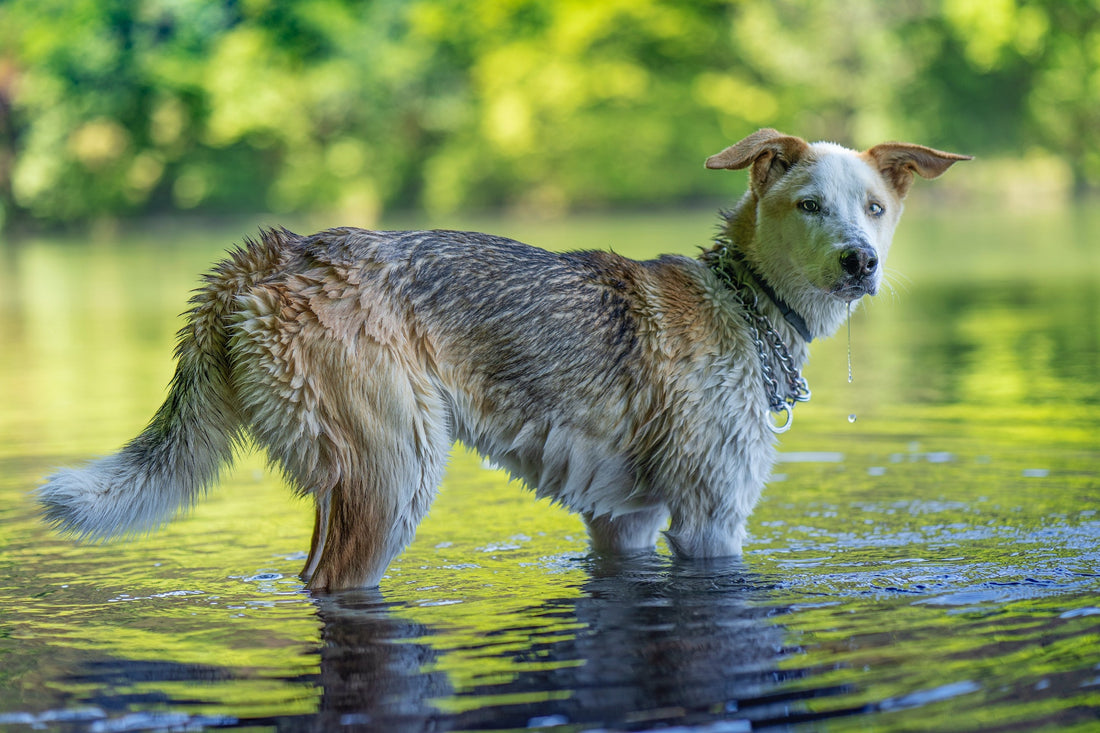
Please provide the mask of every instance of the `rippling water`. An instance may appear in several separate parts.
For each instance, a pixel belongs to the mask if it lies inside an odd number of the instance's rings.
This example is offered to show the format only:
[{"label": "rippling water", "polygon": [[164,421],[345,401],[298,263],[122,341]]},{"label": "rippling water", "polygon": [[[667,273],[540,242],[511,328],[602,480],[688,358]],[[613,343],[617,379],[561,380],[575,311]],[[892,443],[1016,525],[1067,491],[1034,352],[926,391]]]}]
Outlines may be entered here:
[{"label": "rippling water", "polygon": [[[580,521],[530,496],[459,447],[433,513],[377,591],[310,597],[296,578],[309,540],[311,512],[265,471],[262,456],[248,456],[191,516],[148,538],[110,545],[73,545],[38,526],[27,492],[53,467],[111,451],[138,431],[164,396],[176,319],[198,274],[238,232],[190,236],[145,231],[109,245],[47,240],[5,244],[0,293],[0,728],[111,731],[220,728],[339,730],[561,729],[744,731],[773,726],[826,730],[997,730],[1100,726],[1100,286],[1099,216],[1061,213],[995,221],[957,213],[938,220],[907,213],[893,256],[895,290],[852,316],[852,384],[848,383],[845,333],[816,347],[806,375],[815,393],[780,446],[784,455],[754,517],[745,556],[736,563],[676,563],[667,552],[626,563],[590,557]],[[706,214],[588,221],[531,228],[507,221],[479,226],[556,247],[608,247],[640,257],[668,249],[689,252],[711,231]]]}]

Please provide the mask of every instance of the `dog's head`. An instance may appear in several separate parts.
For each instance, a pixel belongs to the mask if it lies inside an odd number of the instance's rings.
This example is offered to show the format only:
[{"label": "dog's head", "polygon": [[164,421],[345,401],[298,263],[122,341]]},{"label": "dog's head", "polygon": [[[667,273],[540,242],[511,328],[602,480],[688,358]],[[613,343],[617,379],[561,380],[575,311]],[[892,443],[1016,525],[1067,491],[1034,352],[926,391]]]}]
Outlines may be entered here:
[{"label": "dog's head", "polygon": [[860,153],[832,143],[813,143],[769,129],[760,130],[706,160],[706,167],[713,169],[751,169],[750,204],[754,204],[751,236],[742,237],[746,254],[779,291],[804,308],[814,309],[826,295],[844,304],[877,291],[882,279],[884,261],[914,175],[935,179],[955,162],[970,158],[908,143],[883,143]]}]

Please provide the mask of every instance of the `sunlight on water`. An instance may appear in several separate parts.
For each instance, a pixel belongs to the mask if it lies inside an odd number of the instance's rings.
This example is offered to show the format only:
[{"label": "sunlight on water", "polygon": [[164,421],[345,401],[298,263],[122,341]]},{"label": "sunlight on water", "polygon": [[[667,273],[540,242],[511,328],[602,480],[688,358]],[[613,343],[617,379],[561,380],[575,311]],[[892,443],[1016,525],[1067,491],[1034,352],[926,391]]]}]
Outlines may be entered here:
[{"label": "sunlight on water", "polygon": [[[173,333],[198,274],[248,228],[159,243],[150,233],[111,244],[45,240],[5,244],[0,292],[0,728],[68,727],[103,731],[246,726],[287,729],[473,729],[543,727],[636,729],[673,724],[720,731],[828,720],[828,729],[960,729],[1094,724],[1100,705],[1100,506],[1100,326],[1100,257],[1094,245],[1100,218],[1083,213],[1017,221],[906,217],[891,257],[910,284],[895,298],[884,295],[853,313],[846,334],[815,344],[806,375],[815,393],[781,443],[782,456],[753,520],[743,560],[715,564],[673,562],[662,543],[660,555],[623,562],[590,557],[580,520],[532,496],[459,446],[431,515],[377,590],[310,598],[298,578],[311,532],[311,512],[249,451],[189,516],[148,537],[105,545],[71,543],[39,526],[28,493],[52,468],[111,452],[139,431],[163,397],[171,371]],[[476,226],[560,248],[592,246],[650,257],[665,248],[690,253],[711,231],[706,213],[623,220],[598,218],[538,226],[503,220]],[[1056,258],[1038,251],[1037,230],[1062,248]]]}]

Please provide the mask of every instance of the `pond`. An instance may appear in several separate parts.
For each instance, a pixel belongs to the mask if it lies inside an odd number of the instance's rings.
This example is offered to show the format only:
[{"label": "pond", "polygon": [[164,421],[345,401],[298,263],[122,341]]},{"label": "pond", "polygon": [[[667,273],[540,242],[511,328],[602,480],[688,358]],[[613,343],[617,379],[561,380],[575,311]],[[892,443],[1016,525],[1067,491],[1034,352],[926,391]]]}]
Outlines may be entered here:
[{"label": "pond", "polygon": [[[291,495],[258,455],[246,454],[198,509],[156,535],[110,544],[74,544],[39,525],[29,493],[53,468],[111,452],[139,431],[159,404],[172,370],[173,334],[199,272],[256,225],[204,228],[172,221],[111,237],[36,239],[0,244],[0,726],[6,730],[450,730],[493,729],[746,731],[776,726],[812,730],[1030,730],[1048,726],[1096,730],[1100,712],[1100,214],[1087,209],[1006,213],[957,207],[935,214],[932,200],[911,203],[889,262],[893,287],[852,316],[850,384],[845,331],[815,346],[806,374],[815,398],[798,409],[739,562],[675,563],[663,543],[656,557],[620,563],[589,556],[581,522],[529,494],[459,446],[433,512],[377,590],[311,597],[296,577],[310,539],[311,508]],[[635,257],[696,250],[714,230],[711,213],[691,211],[535,223],[513,220],[434,223],[476,227],[554,248],[609,248]]]}]

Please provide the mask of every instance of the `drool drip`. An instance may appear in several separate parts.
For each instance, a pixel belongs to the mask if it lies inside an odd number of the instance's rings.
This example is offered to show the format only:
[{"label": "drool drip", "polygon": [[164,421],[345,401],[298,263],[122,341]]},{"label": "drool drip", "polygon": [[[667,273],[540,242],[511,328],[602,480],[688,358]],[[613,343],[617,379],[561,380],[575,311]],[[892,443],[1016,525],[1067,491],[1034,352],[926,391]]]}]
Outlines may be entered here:
[{"label": "drool drip", "polygon": [[849,384],[853,382],[852,365],[851,331],[851,319],[852,303],[850,300],[847,305],[847,357],[848,379]]},{"label": "drool drip", "polygon": [[[853,382],[852,365],[851,329],[851,322],[852,302],[849,301],[847,307],[847,356],[848,378],[849,385]],[[848,422],[853,423],[857,420],[857,415],[853,413],[848,415]]]}]

